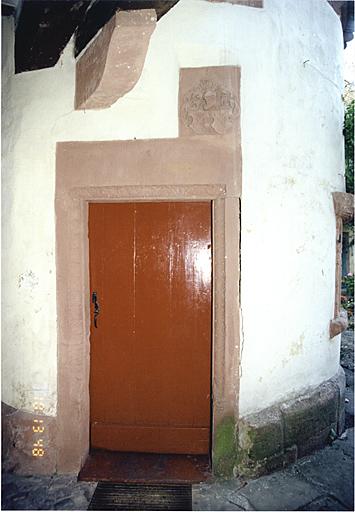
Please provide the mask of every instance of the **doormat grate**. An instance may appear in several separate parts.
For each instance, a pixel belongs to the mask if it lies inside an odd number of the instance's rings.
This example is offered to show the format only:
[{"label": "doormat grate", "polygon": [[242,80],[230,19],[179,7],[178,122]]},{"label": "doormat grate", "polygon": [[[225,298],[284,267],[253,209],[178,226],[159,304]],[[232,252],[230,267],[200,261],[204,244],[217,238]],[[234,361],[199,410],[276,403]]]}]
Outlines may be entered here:
[{"label": "doormat grate", "polygon": [[192,494],[191,485],[163,484],[137,484],[129,483],[125,484],[106,482],[99,482],[89,505],[88,510],[99,510],[103,511],[108,510],[139,510],[143,511],[148,510],[166,510],[179,511],[183,510],[187,511],[192,510]]}]

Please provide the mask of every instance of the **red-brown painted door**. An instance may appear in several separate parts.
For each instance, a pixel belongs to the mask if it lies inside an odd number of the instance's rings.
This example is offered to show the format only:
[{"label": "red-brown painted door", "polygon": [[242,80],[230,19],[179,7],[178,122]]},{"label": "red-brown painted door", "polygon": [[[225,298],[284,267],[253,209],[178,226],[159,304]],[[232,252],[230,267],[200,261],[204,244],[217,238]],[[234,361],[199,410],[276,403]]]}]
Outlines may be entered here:
[{"label": "red-brown painted door", "polygon": [[91,294],[96,293],[99,312],[94,326],[94,305],[91,300],[91,358],[90,375],[91,447],[122,451],[173,453],[208,453],[210,436],[211,378],[211,202],[162,202],[158,203],[91,203],[89,207],[90,282]]}]

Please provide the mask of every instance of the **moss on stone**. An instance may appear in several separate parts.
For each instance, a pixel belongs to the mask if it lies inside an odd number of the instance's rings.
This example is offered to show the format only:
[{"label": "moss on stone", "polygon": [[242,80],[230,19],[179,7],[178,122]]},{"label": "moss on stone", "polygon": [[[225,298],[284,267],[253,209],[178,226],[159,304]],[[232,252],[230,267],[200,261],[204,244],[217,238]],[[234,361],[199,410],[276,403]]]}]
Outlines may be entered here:
[{"label": "moss on stone", "polygon": [[249,453],[250,458],[254,460],[261,460],[265,458],[270,457],[278,453],[283,450],[282,441],[282,425],[281,422],[276,425],[272,423],[264,425],[259,428],[250,428],[249,434],[252,442],[252,446]]},{"label": "moss on stone", "polygon": [[330,434],[336,435],[338,419],[341,413],[343,401],[339,401],[340,390],[344,388],[343,380],[336,380],[332,379],[323,383],[311,392],[304,395],[270,407],[241,418],[236,426],[232,419],[225,420],[220,427],[220,433],[218,447],[218,470],[222,475],[231,474],[249,477],[255,477],[277,469],[295,461],[299,458],[323,446],[328,442]]},{"label": "moss on stone", "polygon": [[236,459],[236,444],[235,425],[235,421],[233,417],[226,417],[217,427],[214,441],[213,454],[213,459],[214,475],[224,478],[229,478],[233,476],[233,471]]},{"label": "moss on stone", "polygon": [[282,427],[281,416],[279,412],[270,408],[263,411],[263,414],[258,414],[252,415],[240,420],[238,424],[238,436],[236,466],[236,472],[240,475],[248,477],[256,476],[263,473],[269,464],[273,465],[275,455],[277,459],[282,458]]}]

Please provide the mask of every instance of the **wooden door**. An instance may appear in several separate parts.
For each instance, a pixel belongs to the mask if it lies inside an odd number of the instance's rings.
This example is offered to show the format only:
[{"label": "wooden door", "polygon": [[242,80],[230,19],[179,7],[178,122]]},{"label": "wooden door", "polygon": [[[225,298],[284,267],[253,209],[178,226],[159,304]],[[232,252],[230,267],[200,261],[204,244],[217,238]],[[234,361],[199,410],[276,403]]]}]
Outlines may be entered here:
[{"label": "wooden door", "polygon": [[158,203],[90,203],[89,208],[90,282],[91,294],[96,293],[99,312],[94,326],[94,306],[91,302],[91,368],[90,372],[91,446],[120,451],[171,453],[208,453],[210,436],[211,384],[211,202],[162,202]]}]

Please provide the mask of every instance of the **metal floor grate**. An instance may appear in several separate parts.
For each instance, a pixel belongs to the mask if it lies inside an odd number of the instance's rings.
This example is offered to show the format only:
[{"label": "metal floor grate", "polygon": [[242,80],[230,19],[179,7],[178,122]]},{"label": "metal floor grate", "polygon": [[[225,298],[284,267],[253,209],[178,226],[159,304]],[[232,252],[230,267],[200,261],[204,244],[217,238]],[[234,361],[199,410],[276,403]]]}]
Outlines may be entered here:
[{"label": "metal floor grate", "polygon": [[88,508],[88,510],[99,510],[103,511],[108,510],[139,510],[143,511],[148,510],[166,510],[179,511],[183,510],[187,511],[192,510],[192,494],[191,485],[165,484],[137,484],[129,483],[125,484],[106,482],[99,482]]}]

